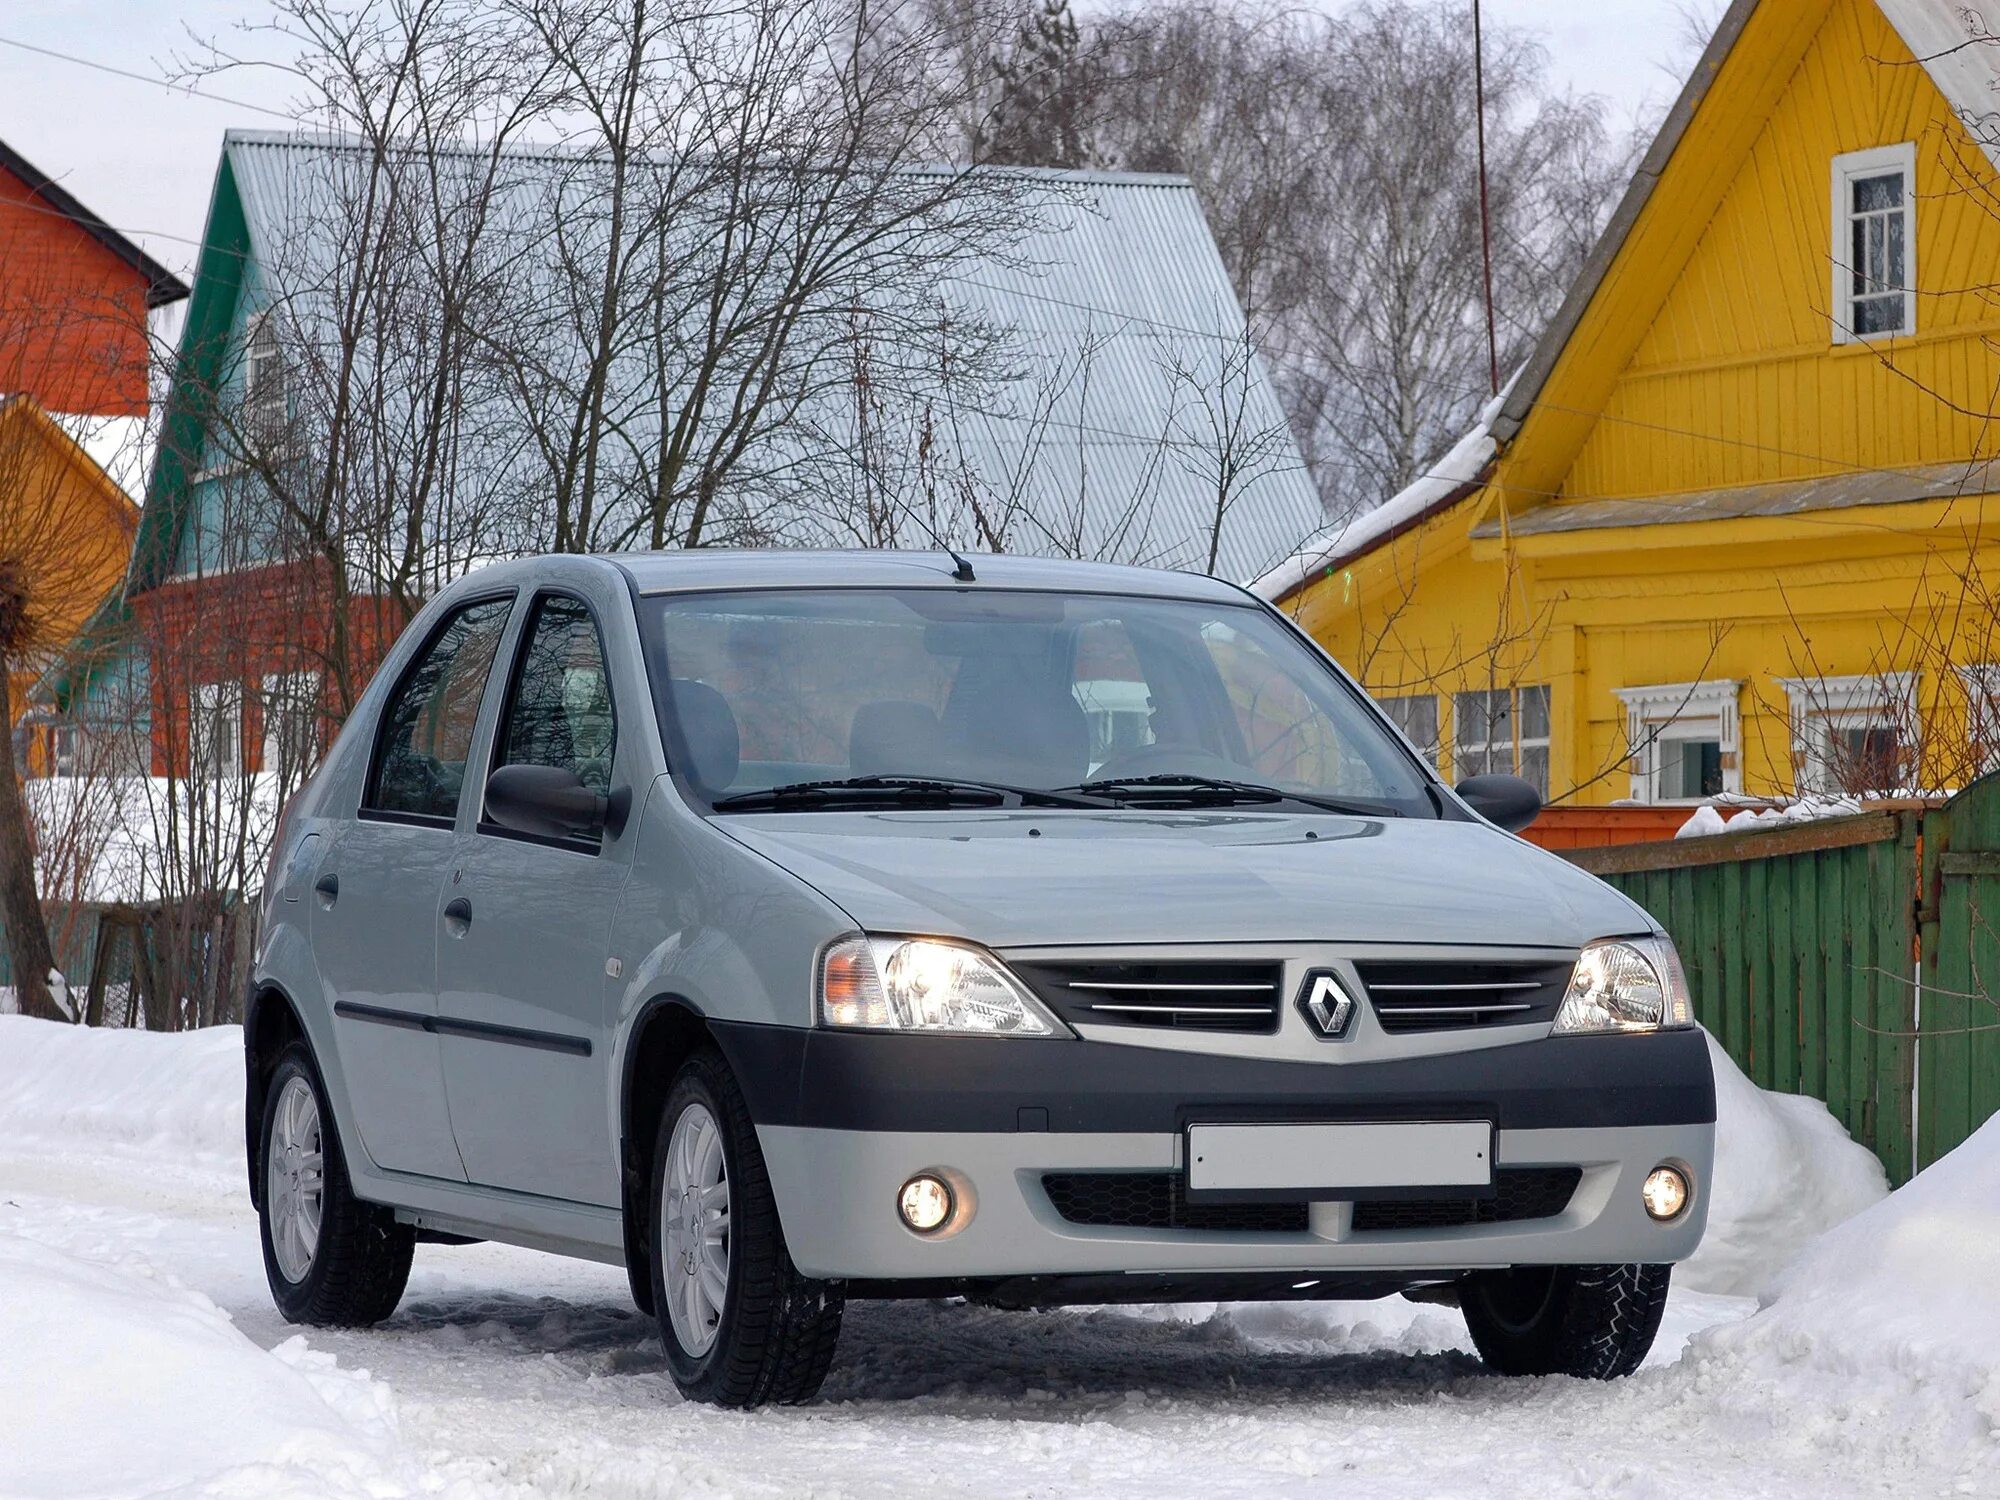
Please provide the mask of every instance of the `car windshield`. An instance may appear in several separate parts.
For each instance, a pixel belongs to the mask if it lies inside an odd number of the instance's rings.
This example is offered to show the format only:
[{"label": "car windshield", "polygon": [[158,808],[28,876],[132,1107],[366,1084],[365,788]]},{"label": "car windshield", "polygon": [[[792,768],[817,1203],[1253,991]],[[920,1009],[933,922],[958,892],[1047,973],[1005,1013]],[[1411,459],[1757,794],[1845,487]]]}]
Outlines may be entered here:
[{"label": "car windshield", "polygon": [[673,765],[685,788],[717,810],[814,809],[863,803],[1149,807],[1281,803],[1389,815],[1436,816],[1420,766],[1343,680],[1278,621],[1254,606],[1168,598],[989,590],[841,588],[653,595],[642,601],[646,652]]}]

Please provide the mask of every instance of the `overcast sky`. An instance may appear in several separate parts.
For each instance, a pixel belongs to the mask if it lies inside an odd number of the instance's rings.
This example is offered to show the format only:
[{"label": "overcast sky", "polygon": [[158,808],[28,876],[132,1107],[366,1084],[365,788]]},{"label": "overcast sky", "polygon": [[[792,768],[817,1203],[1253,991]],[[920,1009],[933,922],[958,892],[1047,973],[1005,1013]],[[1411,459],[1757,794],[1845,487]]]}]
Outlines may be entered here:
[{"label": "overcast sky", "polygon": [[[172,69],[175,52],[187,50],[188,31],[211,36],[263,12],[261,0],[6,0],[0,7],[0,139],[60,181],[101,217],[130,234],[168,267],[190,275],[223,131],[232,126],[277,128],[282,122],[246,106],[281,107],[286,93],[281,78],[237,75],[212,86],[236,102],[193,99],[152,83],[114,76],[7,44],[25,43],[156,79]],[[1556,78],[1576,91],[1603,94],[1624,115],[1664,101],[1673,90],[1662,64],[1680,53],[1678,0],[1485,0],[1485,13],[1495,21],[1536,31],[1549,53]],[[1343,0],[1317,0],[1332,9]]]}]

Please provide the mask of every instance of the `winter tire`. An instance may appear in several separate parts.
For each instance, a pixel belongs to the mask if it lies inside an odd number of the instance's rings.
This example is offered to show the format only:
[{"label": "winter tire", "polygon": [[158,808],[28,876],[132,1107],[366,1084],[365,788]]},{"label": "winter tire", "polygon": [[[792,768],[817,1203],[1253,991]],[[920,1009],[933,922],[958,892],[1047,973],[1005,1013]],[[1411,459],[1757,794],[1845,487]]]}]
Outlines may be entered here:
[{"label": "winter tire", "polygon": [[1486,1365],[1507,1375],[1564,1375],[1608,1381],[1631,1374],[1641,1365],[1658,1331],[1667,1298],[1671,1266],[1626,1264],[1518,1268],[1474,1274],[1462,1284],[1460,1302],[1472,1339]]},{"label": "winter tire", "polygon": [[649,1202],[652,1290],[668,1364],[677,1385],[687,1398],[732,1407],[804,1402],[816,1395],[832,1360],[844,1305],[839,1285],[801,1276],[786,1249],[764,1160],[742,1095],[719,1052],[703,1049],[684,1063],[669,1092],[654,1145]]},{"label": "winter tire", "polygon": [[311,1054],[303,1042],[294,1042],[281,1053],[267,1085],[260,1136],[260,1226],[266,1278],[279,1311],[288,1322],[327,1326],[369,1326],[390,1315],[401,1298],[411,1266],[415,1237],[413,1227],[397,1224],[389,1210],[357,1200],[351,1191],[337,1134]]}]

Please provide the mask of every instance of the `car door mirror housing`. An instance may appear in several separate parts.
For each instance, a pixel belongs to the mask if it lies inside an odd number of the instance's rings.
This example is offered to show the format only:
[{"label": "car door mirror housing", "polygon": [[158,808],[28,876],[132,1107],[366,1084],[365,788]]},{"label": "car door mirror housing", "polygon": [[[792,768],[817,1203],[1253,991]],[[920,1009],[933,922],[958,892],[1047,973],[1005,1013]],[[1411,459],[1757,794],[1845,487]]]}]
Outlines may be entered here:
[{"label": "car door mirror housing", "polygon": [[1542,796],[1532,784],[1515,775],[1495,773],[1474,776],[1460,782],[1455,789],[1459,797],[1478,814],[1507,831],[1517,833],[1532,824],[1543,806]]},{"label": "car door mirror housing", "polygon": [[562,767],[517,764],[500,767],[489,777],[485,792],[486,817],[507,830],[539,837],[562,839],[595,839],[604,833],[610,809],[610,799],[586,786],[574,771]]}]

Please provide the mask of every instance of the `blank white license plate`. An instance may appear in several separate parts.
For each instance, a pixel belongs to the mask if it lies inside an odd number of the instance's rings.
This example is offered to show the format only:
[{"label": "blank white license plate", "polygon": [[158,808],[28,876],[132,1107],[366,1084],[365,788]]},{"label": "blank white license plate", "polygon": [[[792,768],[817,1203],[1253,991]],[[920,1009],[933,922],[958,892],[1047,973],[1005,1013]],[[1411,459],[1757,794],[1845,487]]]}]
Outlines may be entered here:
[{"label": "blank white license plate", "polygon": [[1484,1187],[1492,1182],[1493,1127],[1486,1121],[1314,1124],[1195,1124],[1187,1133],[1187,1182],[1191,1191],[1359,1190],[1414,1187]]}]

